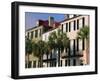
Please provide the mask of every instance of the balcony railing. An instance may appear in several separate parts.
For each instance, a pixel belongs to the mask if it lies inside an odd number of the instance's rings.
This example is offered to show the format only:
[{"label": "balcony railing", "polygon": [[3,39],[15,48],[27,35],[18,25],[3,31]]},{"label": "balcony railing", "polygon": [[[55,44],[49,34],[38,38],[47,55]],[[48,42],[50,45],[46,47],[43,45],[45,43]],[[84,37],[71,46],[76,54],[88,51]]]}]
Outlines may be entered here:
[{"label": "balcony railing", "polygon": [[73,51],[70,51],[70,54],[69,52],[65,53],[62,53],[61,56],[63,58],[67,58],[78,57],[82,57],[83,55],[83,51],[75,51],[73,54]]}]

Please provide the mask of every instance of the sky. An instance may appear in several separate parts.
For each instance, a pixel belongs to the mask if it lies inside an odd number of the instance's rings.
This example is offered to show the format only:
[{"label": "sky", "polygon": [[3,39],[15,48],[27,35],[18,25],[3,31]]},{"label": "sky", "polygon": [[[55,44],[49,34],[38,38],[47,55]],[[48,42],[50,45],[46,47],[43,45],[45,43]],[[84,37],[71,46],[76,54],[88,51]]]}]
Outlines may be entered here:
[{"label": "sky", "polygon": [[63,19],[64,21],[64,14],[60,14],[46,13],[38,13],[34,12],[36,13],[32,12],[25,12],[25,29],[27,30],[28,29],[36,26],[36,21],[40,20],[38,19],[44,20],[48,20],[49,16],[55,17],[54,18],[54,20],[58,22],[62,21]]}]

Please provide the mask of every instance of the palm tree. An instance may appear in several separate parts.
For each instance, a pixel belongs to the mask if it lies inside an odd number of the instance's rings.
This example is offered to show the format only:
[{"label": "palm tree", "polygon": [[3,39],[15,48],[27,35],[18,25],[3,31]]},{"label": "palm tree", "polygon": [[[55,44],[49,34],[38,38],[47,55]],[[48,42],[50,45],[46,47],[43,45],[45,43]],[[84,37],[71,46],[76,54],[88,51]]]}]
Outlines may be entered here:
[{"label": "palm tree", "polygon": [[32,48],[33,50],[32,45],[32,41],[26,37],[25,40],[25,53],[27,57],[27,58],[26,62],[27,60],[26,67],[26,68],[30,67],[28,66],[29,62],[29,55],[32,54]]},{"label": "palm tree", "polygon": [[[52,60],[52,50],[55,50],[56,49],[56,45],[55,41],[56,37],[56,33],[54,32],[52,32],[49,37],[48,39],[49,39],[47,43],[48,43],[49,52],[51,57]],[[50,61],[50,66],[52,66],[52,63]]]},{"label": "palm tree", "polygon": [[87,26],[83,27],[82,27],[78,33],[78,38],[84,39],[82,38],[89,39],[89,27]]},{"label": "palm tree", "polygon": [[60,58],[61,50],[63,50],[68,47],[68,38],[66,34],[67,33],[64,33],[60,30],[58,30],[57,34],[56,32],[52,32],[50,36],[49,37],[49,42],[51,42],[50,46],[51,45],[54,47],[52,49],[56,50],[57,48],[58,52],[58,66],[60,66]]},{"label": "palm tree", "polygon": [[66,33],[64,33],[60,30],[58,30],[57,35],[57,41],[58,53],[58,66],[60,66],[60,57],[62,51],[63,53],[63,50],[65,54],[65,48],[66,50],[68,48],[69,38],[68,38]]},{"label": "palm tree", "polygon": [[45,42],[45,47],[44,45],[45,50],[44,53],[46,54],[47,58],[47,68],[48,66],[48,56],[51,51],[50,45],[49,44],[51,43]]},{"label": "palm tree", "polygon": [[65,52],[65,48],[67,53],[67,51],[69,46],[69,39],[66,34],[67,33],[62,33],[62,42],[64,50],[63,48],[64,54]]},{"label": "palm tree", "polygon": [[[89,27],[87,26],[84,27],[82,27],[78,33],[78,38],[83,39],[85,39],[86,42],[85,46],[86,45],[85,51],[86,49],[86,54],[90,55],[89,54]],[[89,64],[89,56],[87,56],[87,61],[88,59],[87,64]]]},{"label": "palm tree", "polygon": [[45,42],[41,40],[40,39],[37,43],[37,49],[36,47],[37,52],[38,53],[36,53],[40,60],[40,67],[43,67],[43,55],[45,52]]},{"label": "palm tree", "polygon": [[61,50],[65,49],[63,48],[62,37],[62,31],[58,30],[57,34],[55,35],[57,35],[56,42],[55,40],[58,52],[58,68],[60,65],[60,60]]}]

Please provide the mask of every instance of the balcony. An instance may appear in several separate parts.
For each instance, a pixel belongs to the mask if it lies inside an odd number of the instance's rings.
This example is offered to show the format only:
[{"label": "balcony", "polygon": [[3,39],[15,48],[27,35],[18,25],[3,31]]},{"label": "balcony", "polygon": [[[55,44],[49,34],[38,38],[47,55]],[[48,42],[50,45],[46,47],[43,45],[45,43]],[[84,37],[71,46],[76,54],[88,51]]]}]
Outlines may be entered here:
[{"label": "balcony", "polygon": [[44,59],[43,62],[45,62],[56,61],[56,58],[52,58],[48,59]]},{"label": "balcony", "polygon": [[52,61],[56,60],[56,58],[54,54],[51,56],[51,54],[48,54],[48,58],[47,59],[47,54],[44,54],[43,57],[43,62]]},{"label": "balcony", "polygon": [[70,54],[66,53],[61,54],[61,57],[64,58],[68,58],[79,57],[83,57],[83,51],[75,51],[75,52],[74,54],[71,50]]}]

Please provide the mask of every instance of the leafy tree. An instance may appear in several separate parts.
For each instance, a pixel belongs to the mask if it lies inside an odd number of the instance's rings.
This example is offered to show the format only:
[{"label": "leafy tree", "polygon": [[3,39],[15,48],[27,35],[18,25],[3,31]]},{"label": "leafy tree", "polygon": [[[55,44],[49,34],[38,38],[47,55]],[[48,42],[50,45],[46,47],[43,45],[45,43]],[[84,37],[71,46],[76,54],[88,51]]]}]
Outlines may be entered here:
[{"label": "leafy tree", "polygon": [[29,62],[29,55],[32,54],[32,49],[33,49],[32,45],[32,41],[30,39],[26,38],[25,41],[25,54],[27,55],[27,59],[26,68],[30,67],[28,66]]},{"label": "leafy tree", "polygon": [[[85,46],[86,44],[86,48],[85,49],[87,54],[89,55],[89,27],[87,26],[83,27],[82,27],[78,33],[78,38],[81,39],[85,39],[86,43]],[[88,59],[87,64],[89,64],[89,56],[87,56],[87,61]]]}]

